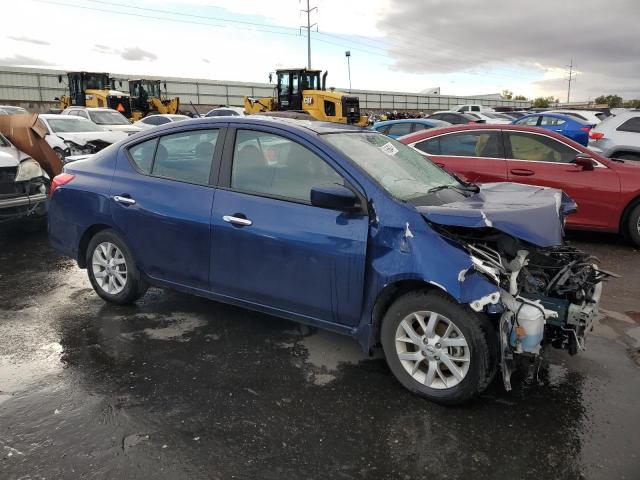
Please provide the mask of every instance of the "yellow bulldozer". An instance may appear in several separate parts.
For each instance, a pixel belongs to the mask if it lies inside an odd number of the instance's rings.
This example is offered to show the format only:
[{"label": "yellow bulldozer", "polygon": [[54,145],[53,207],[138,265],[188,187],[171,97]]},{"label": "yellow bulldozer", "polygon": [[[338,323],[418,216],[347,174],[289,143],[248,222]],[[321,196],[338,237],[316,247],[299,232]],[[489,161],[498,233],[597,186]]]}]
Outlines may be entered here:
[{"label": "yellow bulldozer", "polygon": [[[137,120],[151,113],[168,114],[175,114],[179,113],[179,97],[169,98],[163,98],[161,92],[161,80],[139,79],[134,80],[129,80],[129,91],[133,108],[132,119]],[[166,82],[164,82],[164,89],[166,93]]]},{"label": "yellow bulldozer", "polygon": [[[244,97],[244,103],[245,113],[252,114],[271,112],[300,112],[308,114],[316,120],[347,124],[367,125],[367,117],[360,115],[359,97],[326,89],[326,78],[328,72],[324,72],[321,79],[322,70],[302,69],[282,69],[276,71],[277,81],[275,97],[264,97],[260,98]],[[268,80],[272,81],[271,73]]]},{"label": "yellow bulldozer", "polygon": [[[108,73],[82,72],[67,72],[68,90],[68,95],[64,95],[55,99],[59,101],[59,108],[62,110],[70,106],[100,107],[113,109],[118,111],[126,117],[130,119],[132,113],[130,96],[127,92],[116,91]],[[59,74],[58,79],[59,83],[63,83],[63,77]]]}]

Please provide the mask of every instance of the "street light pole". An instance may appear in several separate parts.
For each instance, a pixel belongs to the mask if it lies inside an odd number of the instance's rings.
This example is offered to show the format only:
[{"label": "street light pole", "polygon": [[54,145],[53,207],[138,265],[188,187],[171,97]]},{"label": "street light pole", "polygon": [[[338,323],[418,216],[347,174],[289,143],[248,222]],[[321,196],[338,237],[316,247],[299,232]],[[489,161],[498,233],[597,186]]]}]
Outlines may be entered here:
[{"label": "street light pole", "polygon": [[349,87],[349,93],[351,93],[351,84],[350,65],[350,55],[351,57],[350,51],[346,51],[345,54],[348,64],[348,69]]}]

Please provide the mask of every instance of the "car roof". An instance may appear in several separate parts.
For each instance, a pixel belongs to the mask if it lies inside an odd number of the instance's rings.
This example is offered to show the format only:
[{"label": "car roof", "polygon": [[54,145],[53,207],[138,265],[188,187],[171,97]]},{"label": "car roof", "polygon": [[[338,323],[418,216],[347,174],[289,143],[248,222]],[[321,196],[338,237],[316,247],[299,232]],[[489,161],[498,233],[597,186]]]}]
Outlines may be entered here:
[{"label": "car roof", "polygon": [[578,144],[569,138],[550,130],[537,127],[533,127],[521,125],[505,124],[466,124],[462,125],[455,125],[439,128],[436,130],[424,130],[407,135],[401,138],[403,143],[412,143],[433,136],[456,132],[479,130],[516,131],[543,134],[557,139],[574,146],[574,144],[582,149],[586,148]]},{"label": "car roof", "polygon": [[373,126],[382,126],[399,123],[423,123],[427,124],[440,123],[444,125],[448,123],[441,120],[436,119],[424,118],[415,118],[413,119],[402,119],[390,120],[375,122]]},{"label": "car roof", "polygon": [[68,107],[64,110],[80,109],[81,110],[102,111],[113,111],[117,112],[117,110],[109,108],[103,107],[92,107],[74,106],[70,106],[72,107]]},{"label": "car roof", "polygon": [[39,114],[38,116],[39,118],[48,119],[61,119],[75,121],[77,120],[82,121],[89,121],[83,117],[71,116],[56,114]]},{"label": "car roof", "polygon": [[[256,125],[276,127],[285,127],[290,130],[315,133],[319,135],[332,133],[351,132],[362,132],[377,133],[359,126],[318,121],[314,120],[303,120],[254,114],[249,116],[219,117],[209,117],[195,118],[188,122],[190,127],[194,127],[198,125],[209,125],[217,123],[226,124],[226,123]],[[155,128],[154,132],[169,130],[176,127],[177,124],[169,123]]]}]

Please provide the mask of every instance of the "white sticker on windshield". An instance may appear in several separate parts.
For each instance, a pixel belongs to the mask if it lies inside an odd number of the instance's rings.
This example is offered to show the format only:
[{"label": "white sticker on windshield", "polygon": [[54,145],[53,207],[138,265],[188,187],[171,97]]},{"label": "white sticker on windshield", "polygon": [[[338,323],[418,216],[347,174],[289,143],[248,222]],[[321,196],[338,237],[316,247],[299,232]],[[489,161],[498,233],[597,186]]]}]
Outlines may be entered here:
[{"label": "white sticker on windshield", "polygon": [[394,156],[398,153],[398,149],[392,144],[388,142],[380,147],[379,147],[384,153],[390,156]]}]

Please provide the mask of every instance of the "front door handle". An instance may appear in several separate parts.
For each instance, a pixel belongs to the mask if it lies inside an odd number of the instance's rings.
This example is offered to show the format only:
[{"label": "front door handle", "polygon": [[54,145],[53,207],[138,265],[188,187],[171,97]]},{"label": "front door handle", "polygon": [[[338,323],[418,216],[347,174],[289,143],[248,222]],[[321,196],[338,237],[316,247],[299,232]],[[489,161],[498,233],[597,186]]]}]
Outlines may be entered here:
[{"label": "front door handle", "polygon": [[127,205],[132,205],[136,203],[137,202],[133,199],[129,197],[125,196],[119,196],[117,195],[112,198],[116,201],[116,202]]},{"label": "front door handle", "polygon": [[230,223],[234,225],[243,226],[250,226],[252,225],[252,221],[246,218],[239,217],[228,215],[226,215],[222,217],[224,221]]},{"label": "front door handle", "polygon": [[527,169],[512,169],[511,168],[510,173],[517,176],[530,176],[534,175],[535,172],[531,170]]}]

